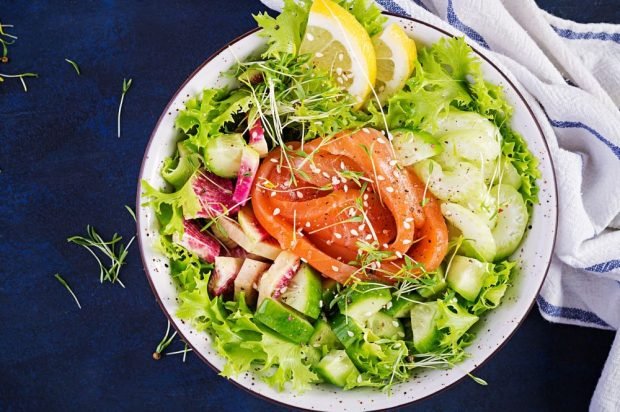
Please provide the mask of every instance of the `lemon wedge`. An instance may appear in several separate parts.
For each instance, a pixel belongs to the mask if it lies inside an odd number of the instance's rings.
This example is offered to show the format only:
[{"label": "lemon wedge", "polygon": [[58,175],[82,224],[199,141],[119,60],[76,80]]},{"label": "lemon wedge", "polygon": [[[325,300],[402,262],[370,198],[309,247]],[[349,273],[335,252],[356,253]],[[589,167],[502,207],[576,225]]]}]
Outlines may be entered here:
[{"label": "lemon wedge", "polygon": [[409,38],[403,28],[396,24],[391,24],[385,28],[383,32],[373,37],[372,42],[375,49],[377,64],[377,73],[375,86],[375,90],[381,105],[384,105],[392,95],[403,88],[407,79],[411,76],[415,67],[415,62],[417,58],[417,51],[415,43],[411,38]]},{"label": "lemon wedge", "polygon": [[349,92],[354,98],[356,102],[356,107],[360,107],[370,94],[376,78],[376,65],[375,50],[368,34],[361,24],[346,10],[330,0],[315,0],[310,10],[307,26],[300,48],[300,54],[311,54],[313,63],[318,67],[327,70],[341,87]]}]

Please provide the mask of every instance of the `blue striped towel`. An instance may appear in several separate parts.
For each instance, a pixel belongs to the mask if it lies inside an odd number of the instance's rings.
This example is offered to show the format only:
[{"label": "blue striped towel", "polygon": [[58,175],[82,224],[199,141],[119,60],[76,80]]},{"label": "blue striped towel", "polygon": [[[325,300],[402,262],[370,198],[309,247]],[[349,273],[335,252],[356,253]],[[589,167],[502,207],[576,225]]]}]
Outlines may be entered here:
[{"label": "blue striped towel", "polygon": [[[402,15],[423,19],[457,35],[461,32],[484,48],[505,66],[540,107],[534,107],[543,126],[555,165],[559,195],[559,222],[558,239],[548,277],[537,300],[541,314],[549,321],[612,330],[620,329],[620,209],[620,54],[620,26],[607,24],[580,24],[555,17],[538,8],[533,0],[375,0],[383,9]],[[594,411],[620,411],[620,335],[618,333],[589,408]],[[267,6],[280,10],[281,0],[262,0]]]}]

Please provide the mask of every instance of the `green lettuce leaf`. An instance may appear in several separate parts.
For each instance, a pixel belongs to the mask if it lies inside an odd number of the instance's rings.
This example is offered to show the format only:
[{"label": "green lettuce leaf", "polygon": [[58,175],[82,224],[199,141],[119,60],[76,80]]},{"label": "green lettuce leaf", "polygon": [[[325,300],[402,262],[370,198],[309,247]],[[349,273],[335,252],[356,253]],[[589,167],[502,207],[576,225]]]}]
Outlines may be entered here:
[{"label": "green lettuce leaf", "polygon": [[374,1],[370,0],[335,0],[335,2],[351,13],[365,29],[371,37],[382,32],[384,24],[387,22],[387,17],[382,14],[381,11]]},{"label": "green lettuce leaf", "polygon": [[470,338],[464,334],[479,320],[478,316],[469,313],[466,308],[461,305],[458,300],[453,291],[450,290],[443,299],[438,301],[439,312],[437,322],[437,329],[443,332],[439,342],[439,346],[445,348],[449,347],[455,350],[459,350],[464,346],[461,338],[465,337],[467,343],[469,343]]},{"label": "green lettuce leaf", "polygon": [[201,205],[198,198],[195,194],[192,186],[193,178],[189,178],[182,188],[175,192],[170,193],[166,193],[156,189],[145,180],[141,182],[143,190],[143,197],[148,200],[141,205],[146,206],[153,206],[160,224],[160,233],[164,235],[171,235],[175,233],[183,234],[184,230],[184,216],[194,216],[201,210]]},{"label": "green lettuce leaf", "polygon": [[213,265],[203,261],[197,256],[181,246],[173,242],[170,236],[160,235],[155,245],[156,249],[170,259],[170,268],[172,277],[181,290],[192,290],[196,288],[197,284],[196,282],[202,279],[212,271]]},{"label": "green lettuce leaf", "polygon": [[493,265],[493,270],[489,273],[485,279],[481,290],[475,302],[467,304],[470,312],[478,316],[487,311],[496,308],[501,302],[509,283],[513,269],[517,263],[506,260]]},{"label": "green lettuce leaf", "polygon": [[309,388],[311,383],[318,382],[319,378],[304,360],[308,358],[304,353],[310,348],[306,345],[299,345],[281,338],[254,322],[252,311],[248,308],[242,295],[235,301],[222,302],[221,297],[210,298],[208,292],[208,276],[203,279],[196,279],[196,289],[180,292],[179,297],[180,303],[177,314],[180,318],[188,321],[199,330],[210,332],[214,340],[214,346],[220,355],[227,361],[220,375],[227,377],[232,377],[244,372],[253,371],[258,367],[258,375],[268,383],[279,390],[283,390],[289,386],[296,392],[301,392]]},{"label": "green lettuce leaf", "polygon": [[308,12],[311,5],[311,0],[285,0],[283,9],[281,14],[274,18],[265,13],[260,13],[254,16],[257,23],[263,30],[258,34],[262,37],[267,38],[268,48],[262,55],[265,58],[280,58],[286,55],[296,56],[304,33],[308,17]]}]

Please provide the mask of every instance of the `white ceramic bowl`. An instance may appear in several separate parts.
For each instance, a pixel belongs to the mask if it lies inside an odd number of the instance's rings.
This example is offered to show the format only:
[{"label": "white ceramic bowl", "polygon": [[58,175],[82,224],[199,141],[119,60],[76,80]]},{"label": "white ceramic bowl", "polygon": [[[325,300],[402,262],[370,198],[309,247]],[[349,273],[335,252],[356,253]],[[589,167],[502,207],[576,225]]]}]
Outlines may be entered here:
[{"label": "white ceramic bowl", "polygon": [[[547,272],[555,239],[557,220],[557,196],[551,159],[539,124],[521,93],[491,58],[471,44],[482,58],[482,68],[486,79],[503,86],[508,100],[514,107],[513,127],[525,137],[531,151],[539,158],[541,171],[539,204],[535,205],[532,221],[532,229],[527,231],[523,244],[512,258],[518,260],[520,269],[500,306],[483,317],[476,327],[477,336],[474,344],[466,350],[471,356],[456,367],[446,371],[423,370],[406,383],[399,384],[389,396],[375,389],[344,391],[329,385],[320,385],[300,395],[289,391],[278,392],[249,374],[240,375],[232,381],[257,395],[285,405],[314,410],[362,411],[394,407],[425,398],[455,383],[486,360],[506,342],[526,316],[533,304]],[[205,61],[179,89],[163,112],[151,137],[143,161],[140,179],[145,179],[156,187],[163,187],[164,183],[159,172],[164,158],[172,154],[175,147],[174,120],[178,110],[182,110],[186,99],[199,93],[205,88],[223,86],[232,80],[219,75],[230,68],[238,58],[242,60],[264,45],[264,39],[258,36],[256,30],[240,37]],[[221,371],[224,361],[213,349],[210,336],[196,331],[187,323],[182,323],[175,315],[177,307],[177,292],[170,276],[166,258],[153,249],[153,242],[157,235],[157,225],[152,209],[140,206],[140,187],[138,193],[138,235],[146,275],[162,308],[179,333],[199,357],[216,369]],[[389,15],[390,20],[400,24],[419,45],[429,45],[450,34],[425,22]]]}]

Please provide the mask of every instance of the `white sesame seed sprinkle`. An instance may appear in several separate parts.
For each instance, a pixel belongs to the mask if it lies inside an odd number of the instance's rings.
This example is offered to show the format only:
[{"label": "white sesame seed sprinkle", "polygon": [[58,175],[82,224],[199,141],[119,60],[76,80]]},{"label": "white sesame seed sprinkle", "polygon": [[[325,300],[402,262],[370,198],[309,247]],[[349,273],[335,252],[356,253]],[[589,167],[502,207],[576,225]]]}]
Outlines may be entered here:
[{"label": "white sesame seed sprinkle", "polygon": [[405,245],[407,245],[411,243],[411,240],[407,239],[406,239],[401,242]]},{"label": "white sesame seed sprinkle", "polygon": [[403,256],[401,252],[400,251],[396,251],[395,254],[398,258],[402,258]]},{"label": "white sesame seed sprinkle", "polygon": [[372,235],[371,234],[367,234],[365,237],[365,240],[370,240],[372,239]]},{"label": "white sesame seed sprinkle", "polygon": [[328,179],[330,179],[330,175],[326,172],[324,172],[322,173],[323,177],[324,177]]},{"label": "white sesame seed sprinkle", "polygon": [[351,337],[355,336],[353,335],[355,334],[351,331],[347,331],[347,335]]},{"label": "white sesame seed sprinkle", "polygon": [[339,61],[343,61],[344,57],[344,54],[343,53],[339,53],[338,56]]},{"label": "white sesame seed sprinkle", "polygon": [[364,194],[363,199],[364,200],[368,200],[369,196],[368,194]]},{"label": "white sesame seed sprinkle", "polygon": [[269,160],[273,163],[278,163],[278,160],[276,158],[272,158]]},{"label": "white sesame seed sprinkle", "polygon": [[309,221],[305,223],[305,227],[309,228],[310,226],[311,228],[311,225]]},{"label": "white sesame seed sprinkle", "polygon": [[331,181],[333,186],[339,185],[340,181],[337,176],[332,176],[332,177]]},{"label": "white sesame seed sprinkle", "polygon": [[333,265],[331,266],[333,267],[331,267],[334,272],[338,272],[339,270],[339,268],[337,266]]},{"label": "white sesame seed sprinkle", "polygon": [[390,246],[386,243],[385,243],[381,246],[385,249],[386,249]]},{"label": "white sesame seed sprinkle", "polygon": [[346,169],[345,166],[344,162],[342,161],[341,160],[340,165],[341,170],[345,170]]},{"label": "white sesame seed sprinkle", "polygon": [[336,73],[338,76],[342,75],[343,71],[342,68],[338,67],[337,69],[336,67]]},{"label": "white sesame seed sprinkle", "polygon": [[377,137],[377,142],[379,142],[381,144],[385,144],[386,142],[383,138],[379,137],[378,139]]},{"label": "white sesame seed sprinkle", "polygon": [[359,236],[359,232],[358,234],[357,230],[353,229],[350,230],[351,235],[355,236]]},{"label": "white sesame seed sprinkle", "polygon": [[344,184],[343,186],[343,190],[345,193],[348,192],[348,185]]},{"label": "white sesame seed sprinkle", "polygon": [[405,222],[407,221],[403,222],[403,227],[408,230],[411,229],[411,225],[407,222]]},{"label": "white sesame seed sprinkle", "polygon": [[385,188],[387,189],[385,190],[389,193],[395,192],[394,191],[393,187],[389,186]]},{"label": "white sesame seed sprinkle", "polygon": [[381,175],[378,175],[377,178],[378,181],[384,181],[385,179],[385,177]]},{"label": "white sesame seed sprinkle", "polygon": [[410,223],[414,221],[414,218],[413,217],[409,217],[405,219],[405,223],[406,222]]},{"label": "white sesame seed sprinkle", "polygon": [[393,159],[394,160],[389,161],[389,165],[391,166],[395,166],[397,163],[397,161]]},{"label": "white sesame seed sprinkle", "polygon": [[307,32],[306,37],[308,41],[312,41],[314,40],[314,36],[310,33],[308,33]]},{"label": "white sesame seed sprinkle", "polygon": [[275,208],[273,211],[273,215],[276,216],[279,214],[280,214],[280,210],[279,208]]},{"label": "white sesame seed sprinkle", "polygon": [[363,129],[362,127],[362,131],[367,134],[370,134],[370,132],[368,128],[364,127]]},{"label": "white sesame seed sprinkle", "polygon": [[399,325],[398,321],[394,320],[395,321],[392,321],[393,326],[398,327]]},{"label": "white sesame seed sprinkle", "polygon": [[275,197],[276,196],[276,192],[275,191],[271,191],[270,197],[271,195],[271,197]]},{"label": "white sesame seed sprinkle", "polygon": [[304,195],[303,194],[301,191],[297,191],[296,194],[296,195],[298,199],[302,199]]},{"label": "white sesame seed sprinkle", "polygon": [[335,234],[334,232],[334,237],[338,239],[341,239],[342,237],[342,235],[340,233],[336,232]]}]

